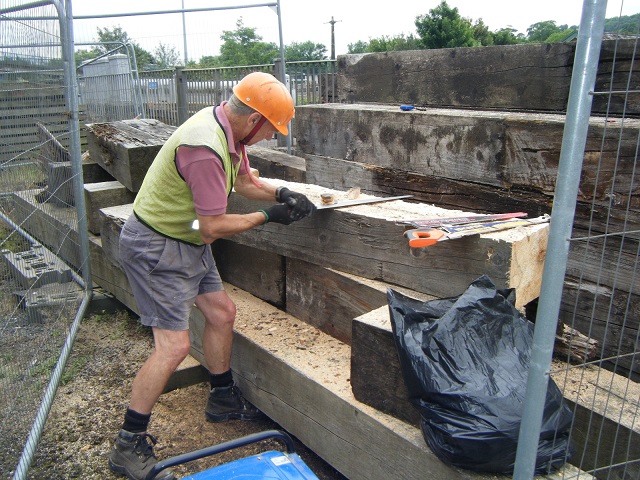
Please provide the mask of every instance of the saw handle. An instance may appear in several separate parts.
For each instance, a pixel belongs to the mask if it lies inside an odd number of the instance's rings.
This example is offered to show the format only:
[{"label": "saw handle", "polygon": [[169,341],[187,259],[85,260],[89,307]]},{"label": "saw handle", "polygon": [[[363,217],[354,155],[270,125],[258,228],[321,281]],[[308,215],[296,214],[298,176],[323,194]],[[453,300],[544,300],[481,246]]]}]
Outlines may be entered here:
[{"label": "saw handle", "polygon": [[412,229],[405,231],[404,235],[408,240],[409,246],[412,248],[420,248],[435,245],[444,235],[444,231],[437,229],[420,228],[418,229]]}]

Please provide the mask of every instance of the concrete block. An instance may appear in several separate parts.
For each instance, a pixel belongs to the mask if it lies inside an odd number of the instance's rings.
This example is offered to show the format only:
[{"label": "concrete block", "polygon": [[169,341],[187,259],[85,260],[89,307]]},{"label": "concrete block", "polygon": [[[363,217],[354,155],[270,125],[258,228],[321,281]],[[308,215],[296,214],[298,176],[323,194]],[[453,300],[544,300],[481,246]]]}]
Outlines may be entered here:
[{"label": "concrete block", "polygon": [[7,250],[1,252],[4,260],[13,276],[21,287],[25,289],[32,288],[51,283],[64,283],[72,281],[72,270],[66,265],[50,251],[41,245],[34,245],[27,251],[15,253]]}]

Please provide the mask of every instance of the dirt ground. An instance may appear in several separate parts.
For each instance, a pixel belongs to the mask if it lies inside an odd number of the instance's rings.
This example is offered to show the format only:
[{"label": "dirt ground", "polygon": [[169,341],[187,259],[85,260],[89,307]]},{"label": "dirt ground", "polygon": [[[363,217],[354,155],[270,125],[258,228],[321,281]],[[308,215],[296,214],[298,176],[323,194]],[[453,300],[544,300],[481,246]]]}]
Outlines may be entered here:
[{"label": "dirt ground", "polygon": [[[67,369],[73,372],[70,381],[59,388],[40,443],[27,478],[35,480],[90,479],[111,480],[125,477],[112,474],[108,468],[107,461],[113,440],[121,425],[128,400],[132,381],[137,371],[152,349],[151,330],[139,326],[137,319],[130,312],[123,311],[115,314],[91,315],[82,322]],[[215,424],[207,422],[204,415],[208,386],[202,383],[163,394],[155,408],[148,432],[157,437],[156,454],[161,459],[195,450],[260,431],[281,428],[269,419],[254,422],[233,421]],[[267,450],[284,448],[280,442],[268,441],[173,468],[178,477],[199,472],[218,464],[223,463]],[[321,480],[341,480],[345,478],[294,438],[297,453]]]}]

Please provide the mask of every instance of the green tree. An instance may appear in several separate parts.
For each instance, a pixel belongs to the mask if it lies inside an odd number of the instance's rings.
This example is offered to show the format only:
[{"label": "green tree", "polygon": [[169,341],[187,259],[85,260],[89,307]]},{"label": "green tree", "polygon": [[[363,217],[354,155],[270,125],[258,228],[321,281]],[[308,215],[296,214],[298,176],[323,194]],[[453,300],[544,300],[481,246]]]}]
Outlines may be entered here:
[{"label": "green tree", "polygon": [[347,49],[348,49],[347,53],[350,54],[367,53],[369,44],[364,41],[360,40],[352,44],[348,44]]},{"label": "green tree", "polygon": [[220,38],[223,42],[220,51],[219,61],[222,66],[256,65],[261,64],[271,64],[275,58],[279,57],[279,49],[275,43],[266,43],[262,41],[262,37],[258,36],[255,28],[245,27],[241,16],[236,23],[236,30],[232,31],[224,31]]},{"label": "green tree", "polygon": [[285,57],[286,61],[304,61],[323,60],[327,58],[326,55],[327,49],[325,45],[318,43],[314,43],[310,41],[300,43],[293,42],[285,47]]},{"label": "green tree", "polygon": [[527,28],[527,41],[533,43],[541,43],[546,41],[551,35],[562,31],[568,27],[566,25],[562,28],[556,25],[556,22],[552,20],[548,20],[546,21],[538,22],[534,24]]},{"label": "green tree", "polygon": [[76,66],[78,66],[89,60],[97,57],[99,55],[94,51],[87,50],[83,49],[79,49],[81,50],[77,50],[74,54]]},{"label": "green tree", "polygon": [[517,30],[511,27],[507,27],[496,31],[493,33],[493,37],[494,45],[512,45],[525,42],[524,35],[520,34],[516,35]]},{"label": "green tree", "polygon": [[494,44],[494,36],[482,19],[478,19],[472,26],[473,33],[473,37],[475,41],[476,45],[489,46]]},{"label": "green tree", "polygon": [[[142,48],[130,38],[128,34],[119,26],[118,27],[106,28],[103,29],[99,27],[97,29],[99,45],[93,49],[97,56],[120,47],[124,44],[131,44],[135,53],[138,69],[143,70],[146,66],[157,63],[152,54]],[[122,53],[126,53],[123,49]]]},{"label": "green tree", "polygon": [[154,58],[156,59],[156,63],[162,68],[173,67],[182,63],[179,55],[174,47],[163,43],[161,41],[154,51]]},{"label": "green tree", "polygon": [[615,17],[605,20],[604,29],[605,32],[624,34],[638,34],[640,25],[640,13],[632,15]]},{"label": "green tree", "polygon": [[393,51],[412,50],[421,49],[420,41],[412,34],[406,37],[402,34],[394,37],[386,36],[370,39],[366,52],[382,52]]},{"label": "green tree", "polygon": [[217,67],[221,66],[220,62],[219,57],[211,56],[204,56],[202,57],[201,57],[197,65],[197,67],[202,68],[210,68]]},{"label": "green tree", "polygon": [[546,40],[545,38],[545,43],[561,42],[572,34],[577,33],[578,29],[577,27],[572,27],[564,30],[559,31],[550,35]]},{"label": "green tree", "polygon": [[430,10],[428,15],[421,15],[416,17],[415,22],[418,34],[424,47],[430,49],[474,46],[473,29],[469,20],[460,16],[457,8],[450,8],[446,1],[443,0],[438,6]]}]

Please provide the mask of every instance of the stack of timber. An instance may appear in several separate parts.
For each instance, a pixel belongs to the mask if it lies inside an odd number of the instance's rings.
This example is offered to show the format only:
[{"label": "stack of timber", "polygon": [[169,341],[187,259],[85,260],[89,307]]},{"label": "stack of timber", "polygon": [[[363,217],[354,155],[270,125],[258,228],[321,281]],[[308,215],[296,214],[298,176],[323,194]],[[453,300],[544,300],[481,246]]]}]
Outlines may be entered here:
[{"label": "stack of timber", "polygon": [[[412,194],[414,199],[447,208],[487,213],[523,211],[535,216],[551,213],[565,117],[559,114],[549,114],[427,108],[405,112],[396,105],[345,104],[300,106],[296,110],[297,147],[307,161],[307,182],[335,189],[347,189],[356,185],[369,195],[391,195]],[[599,355],[603,358],[622,355],[616,363],[604,362],[622,374],[640,378],[640,366],[634,352],[640,317],[627,314],[639,310],[638,282],[634,267],[639,245],[638,238],[626,235],[623,241],[616,237],[595,238],[587,242],[572,242],[560,318],[578,331],[587,332],[599,345]],[[631,188],[640,120],[628,119],[623,122],[606,122],[600,118],[591,118],[573,232],[574,239],[611,232],[634,231],[640,227],[639,206]],[[620,255],[621,261],[609,272],[603,272],[600,263],[602,252],[610,256],[609,264]],[[618,205],[630,207],[631,215],[627,215]]]},{"label": "stack of timber", "polygon": [[[462,284],[489,269],[502,285],[522,290],[524,303],[537,295],[536,278],[519,273],[523,261],[539,272],[547,228],[546,224],[522,228],[513,236],[497,233],[468,241],[463,248],[453,242],[443,251],[413,255],[396,220],[444,211],[428,205],[391,202],[396,205],[370,206],[325,212],[289,226],[270,224],[232,239],[216,241],[214,249],[220,270],[239,311],[232,364],[241,387],[251,401],[350,479],[414,478],[427,471],[439,478],[494,478],[445,466],[428,448],[419,429],[356,399],[351,389],[352,319],[386,305],[386,289],[394,279],[397,289],[424,299],[433,298],[414,289],[452,295],[456,282]],[[123,223],[131,212],[131,203],[105,206],[98,208],[100,235],[91,235],[91,262],[94,281],[133,310],[137,308],[118,258],[118,236]],[[65,222],[61,206],[35,203],[32,192],[21,192],[17,197],[21,207],[16,212],[31,221],[29,228],[39,239],[48,237],[51,223]],[[287,180],[305,175],[298,160],[273,151],[274,166],[285,178],[268,181],[304,191],[314,199],[328,189]],[[196,308],[191,315],[192,355],[204,364],[202,349],[203,318]],[[231,210],[237,212],[252,211],[265,205],[248,203],[232,194]],[[269,152],[254,147],[250,153],[257,162],[269,160]],[[450,269],[438,258],[446,254],[459,259],[458,267]],[[448,290],[441,285],[430,287],[429,276],[435,276],[452,287]],[[404,274],[398,260],[413,271]],[[572,471],[569,465],[555,477]],[[93,195],[96,189],[88,188],[85,195]]]},{"label": "stack of timber", "polygon": [[[416,198],[443,207],[484,212],[505,211],[525,211],[534,216],[550,213],[576,47],[574,42],[394,52],[339,56],[336,100],[352,105],[299,106],[296,110],[296,142],[308,160],[308,182],[340,189],[357,183],[370,193],[379,195],[413,193]],[[592,113],[603,117],[591,118],[572,237],[590,239],[572,243],[560,318],[574,329],[588,333],[598,343],[600,358],[619,357],[616,363],[605,361],[604,365],[636,380],[640,378],[640,368],[633,344],[638,336],[638,282],[633,270],[639,246],[636,235],[603,236],[612,232],[634,232],[639,228],[638,205],[631,187],[636,155],[636,141],[639,129],[640,105],[634,95],[593,95]],[[604,37],[601,47],[594,91],[624,91],[640,80],[636,39]],[[408,112],[399,112],[401,103],[420,107]],[[392,105],[385,111],[374,104]],[[602,270],[612,263],[616,269]]]}]

